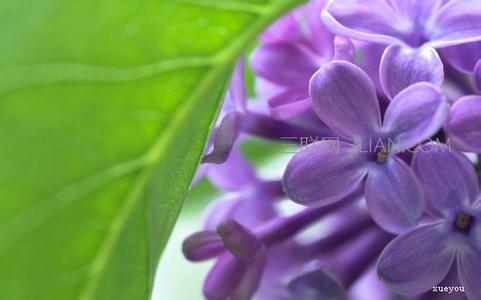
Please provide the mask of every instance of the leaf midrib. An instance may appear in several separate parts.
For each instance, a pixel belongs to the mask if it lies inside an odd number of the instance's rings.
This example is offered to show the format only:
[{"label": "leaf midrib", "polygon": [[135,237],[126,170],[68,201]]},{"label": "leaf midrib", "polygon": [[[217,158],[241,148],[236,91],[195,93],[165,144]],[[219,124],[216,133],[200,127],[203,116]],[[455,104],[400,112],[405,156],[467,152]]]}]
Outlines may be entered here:
[{"label": "leaf midrib", "polygon": [[[90,65],[70,64],[54,64],[18,67],[0,72],[0,94],[28,86],[50,84],[62,81],[94,81],[113,82],[137,80],[180,68],[210,67],[201,83],[190,93],[190,101],[179,110],[174,112],[174,117],[171,125],[161,131],[155,141],[141,157],[136,170],[141,170],[141,173],[133,185],[122,206],[118,211],[99,248],[91,261],[86,282],[78,298],[83,300],[94,299],[102,275],[105,271],[116,245],[120,239],[120,235],[136,206],[142,199],[146,187],[157,164],[161,161],[169,142],[175,135],[183,119],[202,101],[209,97],[209,91],[213,90],[218,83],[219,78],[231,68],[232,60],[239,55],[248,42],[254,39],[259,32],[282,13],[304,1],[294,0],[287,0],[267,6],[262,10],[257,11],[258,17],[244,33],[232,42],[229,47],[219,51],[215,56],[205,57],[179,58],[147,65],[128,68],[116,68]],[[149,275],[150,282],[145,295],[150,294],[149,287],[152,282],[152,271]],[[150,257],[151,248],[149,244],[146,257]],[[165,243],[166,238],[162,237],[162,247]],[[216,115],[222,104],[218,103]],[[207,131],[203,137],[207,141]],[[178,201],[183,203],[184,197]],[[201,161],[198,157],[196,164]],[[95,187],[100,189],[103,185]],[[169,233],[173,228],[168,228]],[[214,122],[211,122],[211,130]]]}]

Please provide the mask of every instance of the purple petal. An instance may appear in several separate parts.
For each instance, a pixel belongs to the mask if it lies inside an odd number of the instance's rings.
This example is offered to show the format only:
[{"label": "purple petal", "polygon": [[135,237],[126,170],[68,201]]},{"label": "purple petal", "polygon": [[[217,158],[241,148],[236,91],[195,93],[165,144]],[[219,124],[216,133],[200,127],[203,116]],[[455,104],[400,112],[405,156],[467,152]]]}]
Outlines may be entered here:
[{"label": "purple petal", "polygon": [[332,56],[332,44],[333,36],[325,27],[320,18],[321,11],[325,5],[326,0],[314,0],[296,9],[279,19],[264,32],[261,36],[262,42],[266,43],[289,42],[302,44],[310,48],[317,53],[320,57],[327,58]]},{"label": "purple petal", "polygon": [[461,207],[466,206],[475,201],[478,195],[479,189],[477,177],[471,162],[462,154],[444,145],[436,143],[429,143],[418,147],[414,155],[412,165],[415,172],[424,189],[424,193],[427,201],[430,205],[430,213],[442,216],[449,216],[458,211]]},{"label": "purple petal", "polygon": [[400,45],[391,45],[385,50],[381,60],[380,71],[380,75],[381,83],[386,94],[390,98],[394,98],[400,91],[413,84],[421,81],[430,82],[439,86],[443,83],[444,75],[443,64],[435,49],[430,47],[412,48]]},{"label": "purple petal", "polygon": [[330,2],[322,13],[322,18],[325,24],[333,33],[352,38],[367,41],[389,44],[394,43],[398,43],[402,38],[401,27],[403,22],[395,10],[384,0],[338,0]]},{"label": "purple petal", "polygon": [[323,66],[312,78],[310,84],[310,93],[314,110],[323,122],[339,134],[349,139],[354,138],[369,138],[378,134],[380,129],[380,113],[374,85],[366,73],[353,64],[342,61],[334,61]]},{"label": "purple petal", "polygon": [[287,86],[298,85],[309,81],[310,78],[318,68],[318,64],[315,57],[307,50],[291,43],[280,42],[280,43],[262,45],[255,49],[251,56],[251,64],[255,73],[264,78],[275,83]]},{"label": "purple petal", "polygon": [[359,232],[352,241],[348,239],[348,242],[343,243],[335,249],[333,253],[329,253],[327,259],[324,263],[326,269],[332,271],[338,276],[344,287],[349,288],[358,280],[377,259],[383,249],[393,237],[377,226],[373,226],[363,232]]},{"label": "purple petal", "polygon": [[269,99],[268,104],[270,112],[276,119],[285,120],[289,120],[297,117],[301,115],[311,108],[311,102],[309,97],[307,85],[303,85],[298,87],[290,88],[274,97]]},{"label": "purple petal", "polygon": [[243,259],[248,259],[255,255],[259,250],[261,246],[261,243],[257,237],[251,232],[232,219],[230,219],[218,225],[217,230],[218,234],[222,239],[224,243],[226,249],[238,258]]},{"label": "purple petal", "polygon": [[216,199],[207,209],[204,220],[204,228],[207,230],[215,230],[219,224],[229,219],[233,219],[237,221],[242,225],[246,227],[252,227],[263,223],[273,218],[277,215],[272,198],[257,191],[255,193],[246,195],[240,194],[228,195],[220,199]]},{"label": "purple petal", "polygon": [[182,250],[185,256],[188,260],[195,261],[200,261],[215,257],[220,254],[224,250],[224,246],[221,239],[218,234],[214,231],[201,231],[191,235],[183,241]]},{"label": "purple petal", "polygon": [[481,92],[481,58],[477,63],[475,67],[473,76],[474,78],[475,84],[478,90],[478,92]]},{"label": "purple petal", "polygon": [[346,292],[342,285],[337,278],[335,278],[321,269],[307,272],[295,278],[289,282],[288,287],[289,291],[295,296],[295,299],[346,299]]},{"label": "purple petal", "polygon": [[250,260],[248,265],[241,279],[233,293],[231,299],[234,300],[242,300],[251,299],[253,295],[256,291],[259,284],[261,280],[266,262],[266,252],[261,250]]},{"label": "purple petal", "polygon": [[[391,0],[393,6],[403,17],[408,18],[412,21],[414,26],[419,26],[428,22],[430,18],[437,12],[441,5],[444,0],[421,0],[423,1],[415,0]],[[423,28],[417,27],[415,29],[421,29]]]},{"label": "purple petal", "polygon": [[237,138],[240,132],[241,126],[242,116],[239,112],[235,111],[231,111],[225,115],[215,133],[214,132],[213,150],[202,158],[202,163],[211,163],[220,164],[226,161]]},{"label": "purple petal", "polygon": [[440,88],[429,83],[421,82],[410,86],[398,94],[391,102],[385,114],[383,127],[383,131],[390,137],[394,139],[393,151],[401,151],[415,146],[436,133],[442,126],[448,115],[449,106],[441,93]]},{"label": "purple petal", "polygon": [[[308,32],[306,39],[306,43],[310,45],[320,56],[326,59],[330,58],[333,53],[333,41],[334,37],[332,33],[326,28],[320,17],[322,9],[325,7],[327,0],[311,0],[305,7],[305,13],[307,18]],[[303,24],[301,21],[300,25],[302,28]]]},{"label": "purple petal", "polygon": [[365,191],[366,202],[370,213],[373,219],[384,229],[393,233],[398,233],[415,226],[422,214],[424,209],[424,202],[421,188],[412,170],[401,160],[397,158],[388,159],[384,165],[377,165],[370,170],[367,179]]},{"label": "purple petal", "polygon": [[354,45],[351,40],[344,37],[338,36],[337,35],[334,41],[334,49],[335,47],[334,55],[332,59],[333,60],[342,60],[354,63],[355,49]]},{"label": "purple petal", "polygon": [[205,297],[209,300],[224,300],[228,298],[236,288],[244,273],[247,267],[248,263],[233,256],[229,253],[224,253],[216,262],[214,266],[209,272],[205,281],[203,290]]},{"label": "purple petal", "polygon": [[479,249],[470,248],[458,254],[458,272],[461,285],[465,287],[465,292],[469,300],[470,299],[481,299],[481,288],[480,290],[481,282],[481,250]]},{"label": "purple petal", "polygon": [[228,91],[228,96],[233,104],[237,111],[245,111],[247,103],[247,93],[245,81],[245,59],[243,54],[239,59],[237,63],[233,73]]},{"label": "purple petal", "polygon": [[260,36],[262,42],[269,43],[286,42],[290,42],[298,40],[302,37],[303,33],[301,26],[299,26],[302,17],[304,13],[304,8],[300,7],[285,15],[280,18],[276,21],[263,32]]},{"label": "purple petal", "polygon": [[332,140],[326,140],[314,143],[302,149],[292,158],[287,167],[284,174],[283,180],[285,191],[292,200],[303,205],[327,205],[337,201],[348,195],[357,188],[365,176],[367,171],[365,167],[366,162],[366,158],[360,155],[359,150],[356,146],[348,143]]},{"label": "purple petal", "polygon": [[251,111],[250,107],[251,103],[265,105],[264,101],[268,101],[271,98],[275,97],[281,93],[285,92],[285,87],[274,83],[256,75],[254,86],[257,101],[249,101],[248,105],[249,111]]},{"label": "purple petal", "polygon": [[444,5],[440,10],[435,18],[431,27],[430,38],[431,42],[429,44],[436,48],[456,45],[469,42],[480,41],[481,39],[481,6],[478,0],[453,0]]},{"label": "purple petal", "polygon": [[[211,165],[207,173],[207,176],[214,185],[225,190],[238,191],[244,187],[248,187],[259,182],[255,173],[255,171],[248,161],[243,157],[239,150],[233,149],[230,154],[228,159],[222,165]],[[235,169],[235,172],[231,171]]]},{"label": "purple petal", "polygon": [[221,198],[214,200],[207,208],[205,214],[204,220],[204,224],[203,228],[206,230],[215,231],[218,225],[226,220],[234,218],[235,213],[239,210],[243,203],[244,199],[238,195],[227,195]]},{"label": "purple petal", "polygon": [[381,85],[379,73],[380,63],[383,54],[386,47],[385,45],[373,43],[364,43],[356,47],[358,51],[358,57],[356,57],[356,64],[362,68],[369,76],[373,81],[378,92],[378,96],[384,92]]},{"label": "purple petal", "polygon": [[478,60],[481,59],[481,42],[473,42],[454,46],[448,47],[441,49],[443,55],[451,65],[460,71],[467,73],[472,73]]},{"label": "purple petal", "polygon": [[456,145],[460,146],[461,150],[469,152],[474,152],[481,153],[481,96],[466,96],[455,102],[450,111],[448,119],[444,129],[448,134],[449,138],[453,140]]},{"label": "purple petal", "polygon": [[[375,266],[371,266],[370,268],[363,277],[356,281],[350,289],[348,295],[350,298],[348,299],[365,300],[392,300],[396,299],[394,293],[379,279],[377,275]],[[373,289],[377,292],[372,293]],[[366,289],[367,286],[370,289]],[[421,300],[420,298],[415,300]],[[427,298],[422,300],[428,300]]]},{"label": "purple petal", "polygon": [[397,292],[407,295],[415,295],[429,290],[443,280],[449,271],[451,267],[454,257],[454,252],[446,246],[449,240],[448,236],[448,230],[445,229],[446,224],[442,223],[436,223],[419,227],[399,236],[389,243],[382,253],[378,262],[378,275],[388,286]]}]

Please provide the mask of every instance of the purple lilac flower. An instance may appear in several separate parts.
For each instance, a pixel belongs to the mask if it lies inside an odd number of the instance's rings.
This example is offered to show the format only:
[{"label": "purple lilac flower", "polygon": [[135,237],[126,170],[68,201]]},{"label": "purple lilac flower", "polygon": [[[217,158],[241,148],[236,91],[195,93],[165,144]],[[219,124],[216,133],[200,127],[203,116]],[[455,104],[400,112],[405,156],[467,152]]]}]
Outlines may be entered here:
[{"label": "purple lilac flower", "polygon": [[[472,165],[481,173],[479,155],[470,162],[460,151],[481,153],[481,96],[477,95],[481,90],[481,2],[477,0],[332,0],[313,0],[279,19],[260,36],[260,44],[251,55],[251,64],[256,76],[256,101],[247,101],[243,60],[238,63],[203,163],[198,170],[224,193],[207,208],[202,229],[186,239],[183,246],[184,255],[191,261],[215,260],[204,282],[204,296],[208,299],[296,300],[301,299],[400,299],[398,293],[406,295],[409,300],[452,299],[480,299],[481,273],[481,198],[477,176]],[[282,180],[264,180],[258,177],[254,168],[242,155],[238,145],[250,135],[282,142],[284,137],[298,137],[302,146],[287,165]],[[437,285],[464,286],[467,294],[432,294],[431,288]],[[291,210],[280,208],[291,200],[308,208],[292,204]],[[301,140],[309,136],[315,142],[307,146]],[[442,140],[446,145],[425,142],[431,139]]]},{"label": "purple lilac flower", "polygon": [[[207,276],[204,286],[204,295],[210,300],[231,298],[236,299],[249,299],[255,294],[268,260],[274,260],[274,265],[280,262],[275,259],[283,257],[296,246],[291,243],[283,243],[304,228],[320,218],[336,210],[346,204],[350,198],[343,203],[319,208],[310,208],[290,216],[273,218],[257,227],[247,223],[243,226],[233,218],[239,218],[236,212],[228,219],[219,224],[216,231],[208,229],[195,233],[186,239],[183,246],[184,253],[187,258],[194,261],[216,258],[216,262]],[[300,257],[301,261],[290,260],[290,264],[303,263],[302,259],[309,260],[310,256]]]},{"label": "purple lilac flower", "polygon": [[326,30],[320,19],[319,15],[325,4],[325,0],[315,0],[285,16],[271,26],[261,37],[261,44],[253,52],[251,58],[251,65],[257,76],[257,90],[260,98],[267,100],[270,111],[276,117],[280,119],[291,119],[299,116],[311,108],[308,90],[308,83],[310,78],[317,70],[321,66],[332,59],[338,59],[352,61],[354,57],[354,49],[352,44],[349,40],[339,37],[335,40],[333,35]]},{"label": "purple lilac flower", "polygon": [[312,77],[310,90],[314,108],[321,120],[345,140],[325,140],[312,144],[295,155],[287,167],[283,179],[287,194],[293,201],[305,205],[317,206],[333,203],[352,192],[361,184],[365,184],[365,194],[367,205],[374,220],[385,229],[394,232],[398,232],[415,225],[423,211],[422,193],[412,170],[395,154],[417,145],[437,132],[441,127],[448,111],[448,107],[438,87],[428,83],[418,83],[405,89],[394,98],[386,111],[382,125],[380,112],[373,83],[361,69],[350,63],[338,61],[325,65]]},{"label": "purple lilac flower", "polygon": [[[320,208],[310,208],[290,216],[280,216],[273,205],[284,195],[277,181],[264,181],[258,178],[250,164],[234,149],[225,164],[216,166],[209,171],[211,181],[229,193],[221,199],[216,200],[207,211],[203,230],[193,234],[185,241],[183,247],[184,253],[189,260],[198,261],[216,258],[216,262],[206,279],[203,292],[208,299],[225,299],[230,296],[235,299],[247,299],[251,297],[255,299],[299,299],[301,291],[289,289],[289,283],[307,272],[304,267],[323,252],[355,237],[356,233],[372,226],[369,218],[360,209],[338,212],[339,228],[325,238],[311,244],[303,246],[289,238],[307,226],[326,215],[342,208],[357,198],[356,194],[334,205]],[[324,285],[319,287],[318,294],[331,292],[335,281],[326,275]],[[337,291],[344,293],[343,289],[339,286]],[[260,281],[263,287],[257,291]],[[346,222],[347,213],[351,222]]]},{"label": "purple lilac flower", "polygon": [[423,186],[428,204],[428,211],[434,218],[433,222],[420,226],[395,238],[382,253],[378,263],[379,276],[394,290],[407,295],[414,295],[431,289],[439,283],[447,274],[456,260],[459,279],[469,299],[481,299],[481,239],[481,206],[478,179],[470,162],[463,154],[453,151],[445,145],[433,143],[428,143],[417,149],[413,162],[413,167]]},{"label": "purple lilac flower", "polygon": [[389,45],[384,52],[381,62],[380,69],[381,82],[387,95],[392,98],[403,89],[413,83],[421,81],[427,81],[437,85],[441,84],[443,80],[443,64],[435,49],[467,43],[481,40],[481,6],[478,0],[430,0],[418,1],[396,0],[337,0],[329,3],[323,12],[322,17],[326,26],[334,33],[361,40]]},{"label": "purple lilac flower", "polygon": [[481,96],[476,96],[472,95],[463,97],[456,101],[451,108],[447,121],[444,127],[444,129],[451,142],[459,149],[463,151],[481,153]]},{"label": "purple lilac flower", "polygon": [[[454,99],[453,104],[447,122],[444,127],[445,132],[454,146],[463,151],[481,153],[481,97],[472,95],[463,95],[463,96]],[[473,42],[455,46],[447,47],[442,49],[442,53],[453,67],[459,71],[472,76],[479,90],[481,87],[481,42]],[[461,88],[467,89],[468,94],[472,92],[465,77],[459,77]]]}]

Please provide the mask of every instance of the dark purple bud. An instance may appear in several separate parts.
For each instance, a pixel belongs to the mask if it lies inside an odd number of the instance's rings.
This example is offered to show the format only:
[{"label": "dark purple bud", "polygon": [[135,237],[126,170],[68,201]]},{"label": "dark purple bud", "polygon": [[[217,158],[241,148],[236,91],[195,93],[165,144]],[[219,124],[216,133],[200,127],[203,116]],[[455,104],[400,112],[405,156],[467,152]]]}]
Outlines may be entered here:
[{"label": "dark purple bud", "polygon": [[228,298],[236,288],[244,273],[247,267],[248,262],[239,259],[229,253],[224,253],[217,261],[214,266],[210,271],[205,281],[203,290],[205,297],[209,300],[224,300]]},{"label": "dark purple bud", "polygon": [[217,231],[222,239],[226,249],[235,256],[240,259],[248,259],[254,256],[258,252],[262,245],[259,239],[251,232],[234,220],[232,219],[218,225]]},{"label": "dark purple bud", "polygon": [[252,258],[241,279],[231,297],[232,300],[250,300],[256,291],[261,280],[265,265],[266,261],[266,255],[263,249],[257,252],[253,258]]},{"label": "dark purple bud", "polygon": [[191,261],[200,261],[212,258],[218,255],[225,250],[221,239],[216,232],[212,231],[201,231],[191,235],[183,241],[182,250],[186,258]]},{"label": "dark purple bud", "polygon": [[262,248],[250,258],[246,260],[240,259],[227,252],[221,256],[209,273],[204,284],[204,294],[208,300],[223,300],[227,299],[238,300],[249,300],[256,291],[261,279],[265,264],[265,252]]}]

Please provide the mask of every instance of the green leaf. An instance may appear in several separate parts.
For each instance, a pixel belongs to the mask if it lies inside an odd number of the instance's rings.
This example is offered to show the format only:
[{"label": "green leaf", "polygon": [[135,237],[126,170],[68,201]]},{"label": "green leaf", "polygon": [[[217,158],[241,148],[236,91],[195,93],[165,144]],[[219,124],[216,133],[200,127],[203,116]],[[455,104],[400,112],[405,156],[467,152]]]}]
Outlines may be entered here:
[{"label": "green leaf", "polygon": [[231,66],[244,47],[266,26],[282,13],[294,6],[299,0],[250,1],[246,0],[225,1],[119,0],[90,0],[74,1],[52,0],[3,0],[0,4],[0,209],[0,299],[20,300],[25,299],[149,299],[157,262],[181,208],[219,106]]}]

